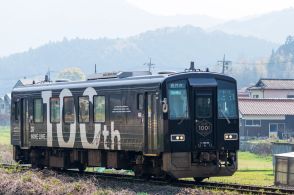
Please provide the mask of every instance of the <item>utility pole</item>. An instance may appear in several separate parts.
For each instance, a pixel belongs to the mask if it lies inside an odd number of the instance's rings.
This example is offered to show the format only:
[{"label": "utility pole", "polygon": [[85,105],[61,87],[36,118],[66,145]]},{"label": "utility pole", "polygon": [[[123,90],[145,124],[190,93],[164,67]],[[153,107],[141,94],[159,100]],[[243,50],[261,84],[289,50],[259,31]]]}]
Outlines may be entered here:
[{"label": "utility pole", "polygon": [[148,63],[144,63],[144,65],[148,66],[148,71],[151,72],[151,68],[155,66],[155,64],[152,64],[151,59],[152,58],[149,58],[149,62]]},{"label": "utility pole", "polygon": [[225,55],[224,53],[223,60],[219,60],[218,62],[219,66],[221,63],[222,67],[222,73],[225,74],[225,70],[228,70],[228,68],[232,63],[232,61],[230,61],[226,60]]}]

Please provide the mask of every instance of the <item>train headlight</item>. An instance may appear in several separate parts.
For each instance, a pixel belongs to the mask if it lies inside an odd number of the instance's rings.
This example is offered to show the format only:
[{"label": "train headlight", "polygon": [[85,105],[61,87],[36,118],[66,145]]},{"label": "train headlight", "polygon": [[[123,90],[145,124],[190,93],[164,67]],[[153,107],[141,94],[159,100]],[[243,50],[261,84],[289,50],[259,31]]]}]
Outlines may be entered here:
[{"label": "train headlight", "polygon": [[238,140],[238,133],[225,133],[224,136],[224,140]]},{"label": "train headlight", "polygon": [[174,142],[181,142],[185,141],[185,135],[183,134],[171,134],[171,141]]}]

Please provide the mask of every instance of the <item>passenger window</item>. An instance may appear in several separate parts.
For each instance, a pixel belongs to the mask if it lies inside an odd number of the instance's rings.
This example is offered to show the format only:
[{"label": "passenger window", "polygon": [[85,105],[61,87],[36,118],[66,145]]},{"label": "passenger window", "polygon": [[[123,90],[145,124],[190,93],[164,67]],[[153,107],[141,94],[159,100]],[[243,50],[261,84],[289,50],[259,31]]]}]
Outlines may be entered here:
[{"label": "passenger window", "polygon": [[75,121],[74,103],[74,98],[72,97],[64,97],[64,122],[67,123],[74,123]]},{"label": "passenger window", "polygon": [[34,102],[34,122],[37,123],[42,123],[43,121],[43,104],[42,99],[35,99]]},{"label": "passenger window", "polygon": [[88,123],[89,121],[89,97],[79,97],[79,122],[82,123]]},{"label": "passenger window", "polygon": [[60,99],[58,98],[51,98],[50,101],[50,119],[51,123],[59,123],[60,121]]},{"label": "passenger window", "polygon": [[144,101],[143,94],[138,94],[137,97],[137,109],[139,110],[143,110]]},{"label": "passenger window", "polygon": [[169,113],[169,117],[171,120],[180,119],[185,119],[189,118],[188,105],[187,89],[187,85],[186,81],[176,81],[178,82],[173,82],[168,84],[168,99]]},{"label": "passenger window", "polygon": [[94,122],[105,122],[105,96],[94,96]]}]

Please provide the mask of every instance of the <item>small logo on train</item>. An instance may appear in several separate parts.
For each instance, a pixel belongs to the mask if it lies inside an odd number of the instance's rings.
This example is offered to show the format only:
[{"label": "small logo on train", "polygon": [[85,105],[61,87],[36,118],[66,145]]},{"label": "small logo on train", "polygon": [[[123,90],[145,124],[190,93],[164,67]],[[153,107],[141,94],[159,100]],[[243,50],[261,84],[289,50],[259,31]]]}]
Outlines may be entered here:
[{"label": "small logo on train", "polygon": [[212,133],[212,124],[209,122],[205,120],[203,120],[201,121],[196,123],[196,131],[201,135],[205,137],[206,136]]}]

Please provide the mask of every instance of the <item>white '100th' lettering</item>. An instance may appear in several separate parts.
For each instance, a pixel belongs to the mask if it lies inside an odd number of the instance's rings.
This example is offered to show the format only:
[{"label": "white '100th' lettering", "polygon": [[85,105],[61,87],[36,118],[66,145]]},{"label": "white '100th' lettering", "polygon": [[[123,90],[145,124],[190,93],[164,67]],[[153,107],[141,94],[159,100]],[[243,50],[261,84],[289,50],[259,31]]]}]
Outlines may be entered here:
[{"label": "white '100th' lettering", "polygon": [[[92,149],[98,149],[100,143],[101,133],[103,136],[103,140],[104,144],[103,145],[104,149],[108,149],[110,148],[114,151],[115,137],[117,142],[117,149],[120,150],[121,148],[121,139],[119,130],[114,130],[114,123],[112,120],[110,126],[110,132],[107,128],[107,125],[103,125],[103,131],[101,123],[95,123],[94,128],[94,135],[93,140],[90,144],[87,139],[86,126],[85,124],[79,124],[80,130],[81,143],[83,148]],[[70,130],[68,142],[64,140],[62,129],[63,125],[63,117],[60,117],[60,122],[56,124],[57,130],[57,140],[60,147],[70,148],[74,147],[76,135],[76,130],[77,124],[75,117],[74,120],[70,125]],[[43,101],[47,106],[47,146],[52,148],[53,144],[53,137],[52,124],[50,121],[50,99],[52,96],[52,91],[42,91],[42,97]],[[62,116],[63,112],[63,106],[64,102],[63,101],[64,97],[72,96],[71,90],[67,89],[63,89],[59,95],[60,105],[60,116]],[[89,96],[89,101],[93,104],[93,98],[97,93],[94,88],[89,87],[84,91],[83,96]],[[107,140],[109,135],[111,142],[109,147]],[[76,113],[75,109],[73,113]]]}]

